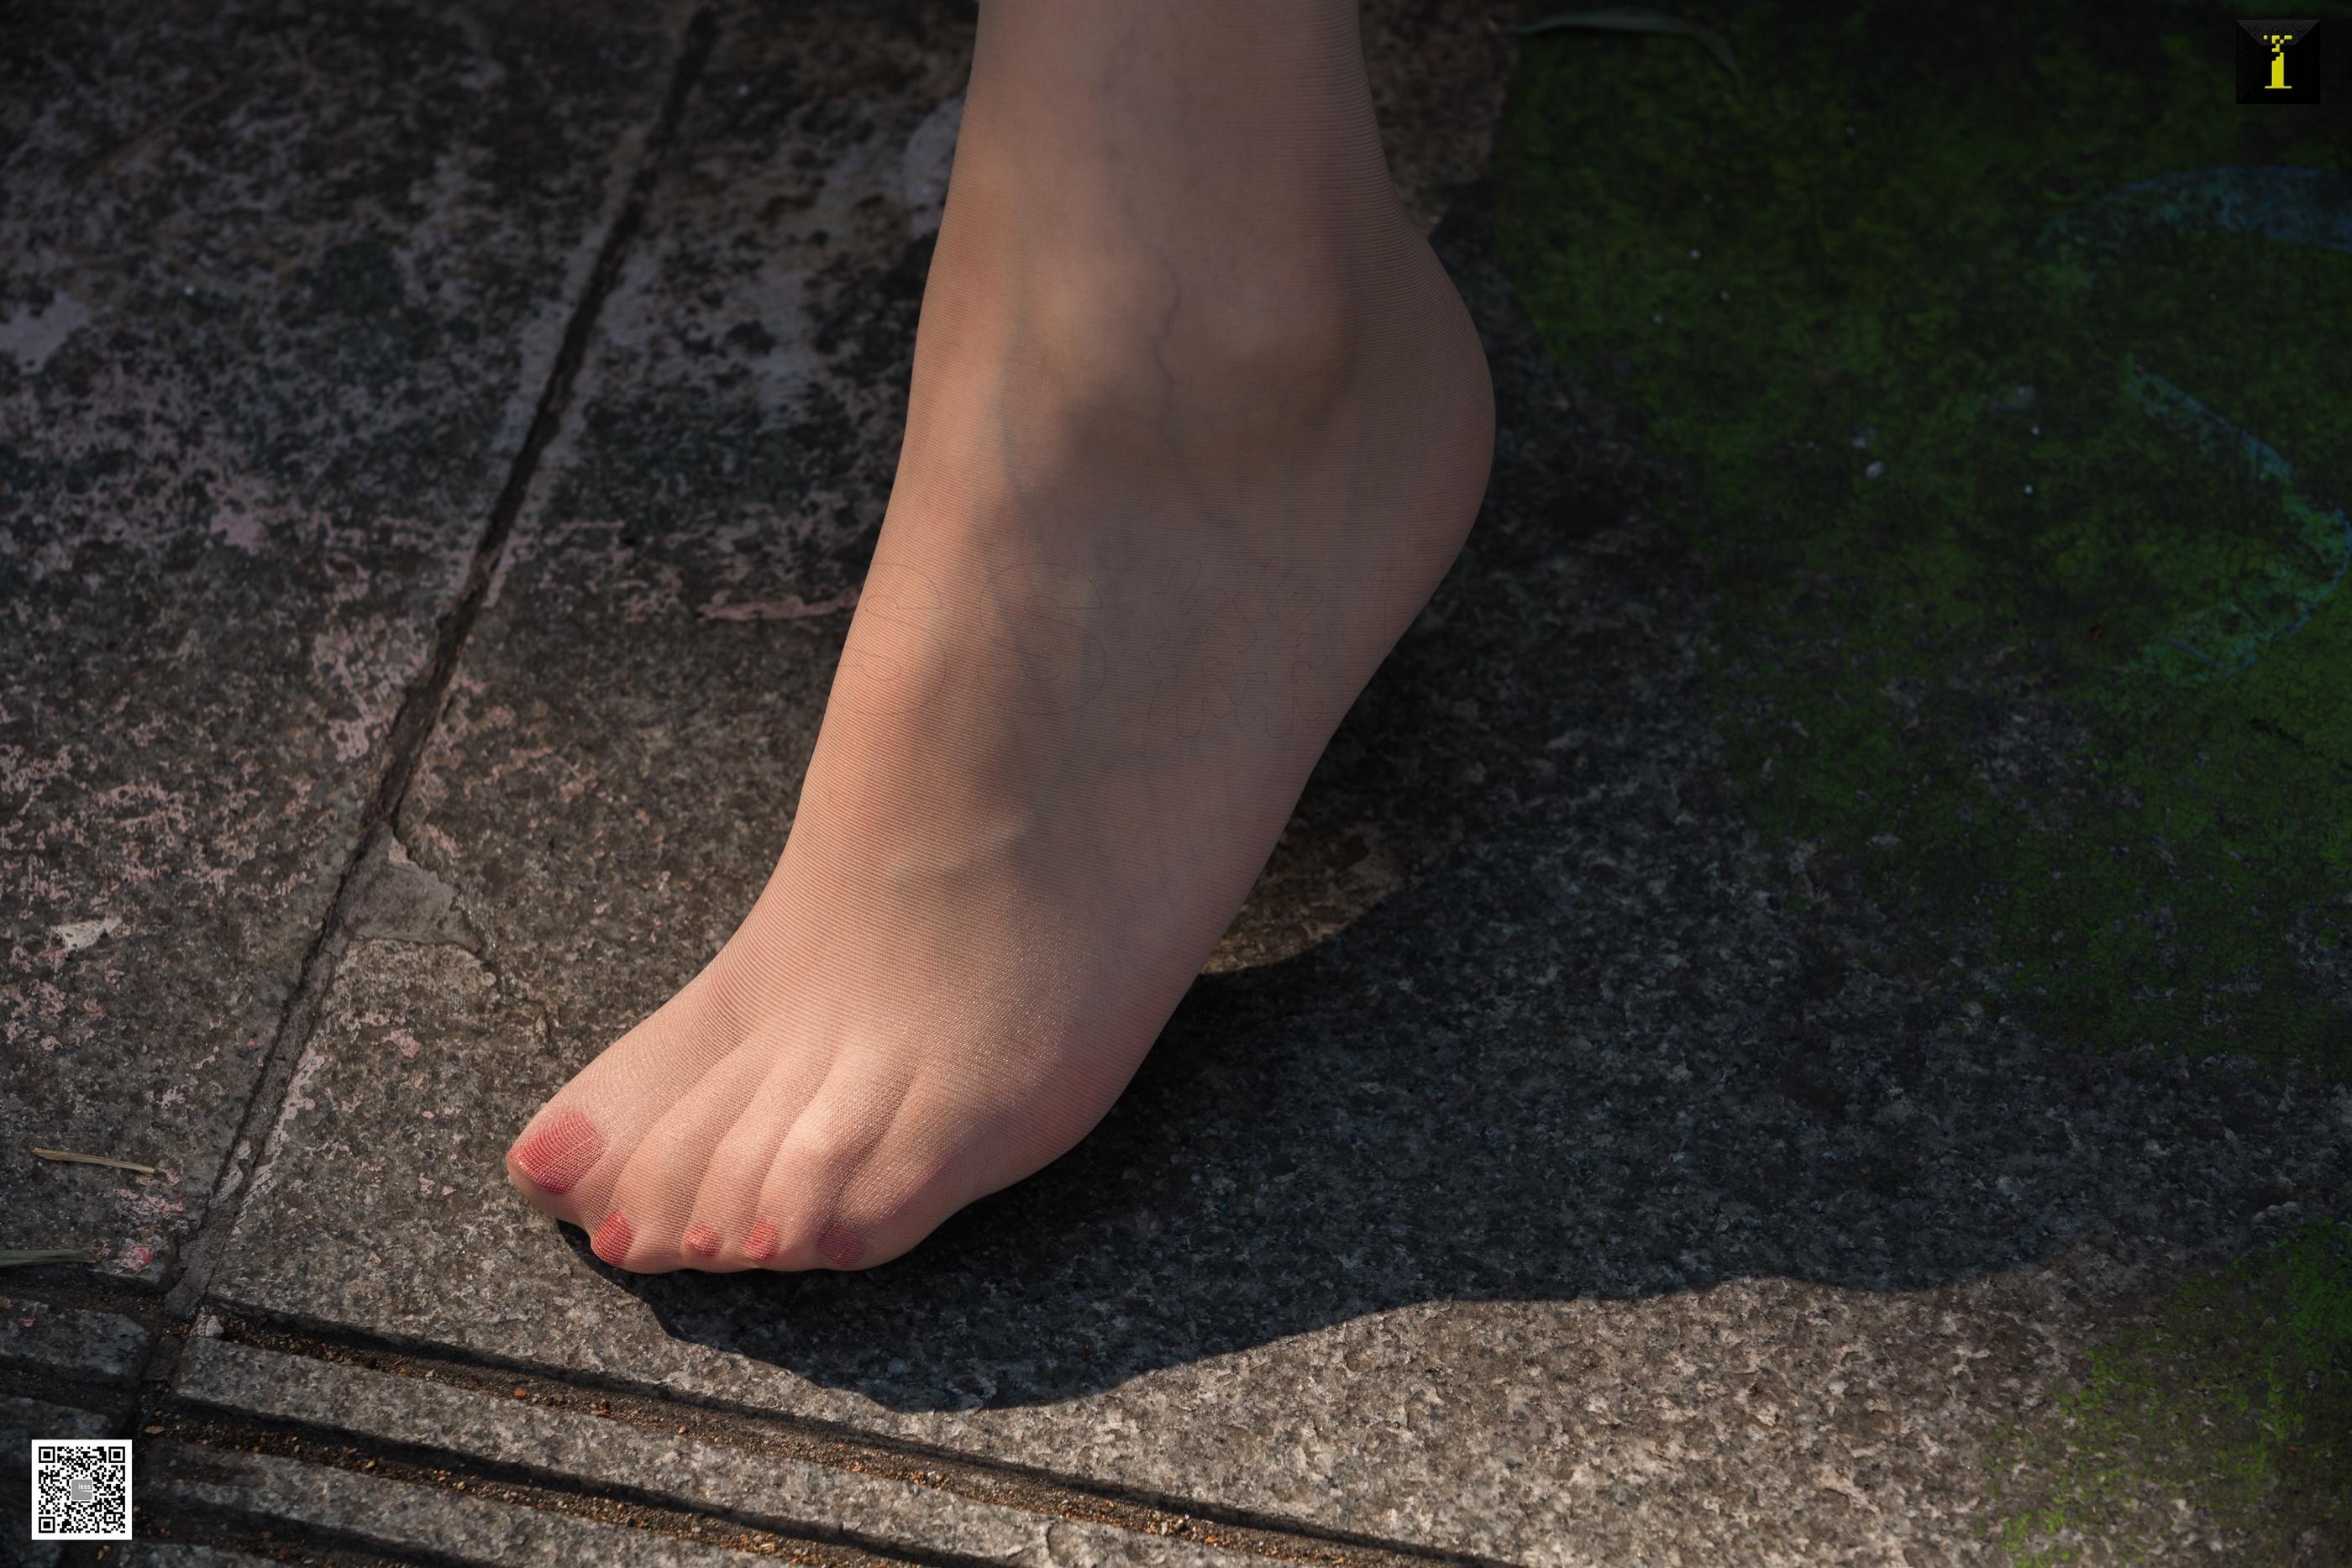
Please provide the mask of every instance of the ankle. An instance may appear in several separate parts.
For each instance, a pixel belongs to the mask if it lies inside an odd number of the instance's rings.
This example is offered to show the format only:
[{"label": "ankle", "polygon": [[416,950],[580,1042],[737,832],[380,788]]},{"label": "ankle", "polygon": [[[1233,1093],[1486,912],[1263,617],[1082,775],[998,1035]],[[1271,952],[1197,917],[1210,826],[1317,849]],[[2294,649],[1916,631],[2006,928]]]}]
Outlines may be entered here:
[{"label": "ankle", "polygon": [[1047,220],[1017,200],[1002,202],[954,184],[933,258],[920,348],[925,358],[1022,367],[1054,390],[1084,400],[1099,393],[1116,400],[1260,402],[1292,410],[1321,406],[1363,379],[1369,350],[1422,302],[1433,260],[1399,204],[1388,225],[1255,235],[1238,224],[1204,226],[1186,241],[1157,246],[1145,236]]}]

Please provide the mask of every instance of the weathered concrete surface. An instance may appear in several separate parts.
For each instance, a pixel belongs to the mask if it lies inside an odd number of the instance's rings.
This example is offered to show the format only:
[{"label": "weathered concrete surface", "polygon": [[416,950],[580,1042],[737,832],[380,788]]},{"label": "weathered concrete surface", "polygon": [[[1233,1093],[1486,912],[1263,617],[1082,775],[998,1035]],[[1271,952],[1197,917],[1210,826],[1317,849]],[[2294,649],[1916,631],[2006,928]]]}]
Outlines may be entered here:
[{"label": "weathered concrete surface", "polygon": [[505,1188],[499,1155],[541,1096],[693,973],[740,919],[781,846],[860,562],[879,514],[922,275],[889,193],[899,130],[811,148],[827,181],[780,204],[830,236],[794,280],[770,229],[735,253],[715,204],[747,165],[716,115],[740,81],[723,61],[593,363],[583,417],[529,511],[400,828],[416,864],[450,885],[479,946],[354,945],[218,1283],[226,1301],[828,1420],[1196,1508],[1530,1563],[1982,1559],[1980,1440],[2048,1387],[2068,1353],[2137,1289],[2271,1234],[2352,1173],[2352,1096],[2294,1070],[2087,1059],[1883,960],[1901,945],[1823,866],[1801,922],[1777,907],[1779,876],[1742,833],[1697,679],[1696,574],[1668,532],[1633,511],[1604,419],[1543,358],[1500,277],[1474,201],[1437,237],[1488,339],[1505,426],[1486,515],[1462,563],[1349,717],[1228,946],[1103,1126],[1063,1162],[956,1218],[908,1259],[860,1276],[625,1279],[604,1270]]},{"label": "weathered concrete surface", "polygon": [[450,1490],[392,1480],[269,1455],[237,1453],[176,1443],[151,1445],[152,1471],[141,1490],[142,1506],[163,1511],[184,1511],[200,1518],[226,1513],[247,1519],[291,1518],[381,1550],[518,1568],[574,1568],[583,1563],[626,1565],[630,1568],[748,1568],[773,1558],[559,1513],[478,1499]]},{"label": "weathered concrete surface", "polygon": [[135,1542],[125,1549],[121,1561],[131,1568],[263,1568],[276,1560],[204,1545],[144,1542]]},{"label": "weathered concrete surface", "polygon": [[27,1568],[46,1568],[60,1560],[64,1543],[29,1540],[30,1475],[29,1465],[30,1444],[37,1439],[101,1437],[116,1433],[117,1415],[17,1396],[0,1396],[0,1483],[10,1499],[0,1540],[8,1553],[0,1562],[21,1563]]},{"label": "weathered concrete surface", "polygon": [[21,1473],[26,1469],[27,1443],[43,1438],[81,1438],[110,1436],[114,1419],[106,1414],[76,1406],[62,1406],[27,1397],[12,1396],[0,1399],[0,1465]]},{"label": "weathered concrete surface", "polygon": [[149,1333],[136,1322],[112,1313],[54,1306],[34,1299],[0,1296],[0,1364],[86,1378],[124,1381],[137,1375],[150,1343]]},{"label": "weathered concrete surface", "polygon": [[[629,171],[630,128],[651,124],[663,86],[665,37],[651,17],[559,18],[535,6],[39,6],[10,22],[0,124],[7,200],[0,214],[0,875],[9,964],[0,991],[0,1200],[11,1246],[91,1245],[109,1271],[158,1281],[212,1197],[262,1060],[350,853],[402,691],[419,670],[530,420],[570,309]],[[153,1176],[20,1158],[29,1144],[118,1155],[162,1167]]]},{"label": "weathered concrete surface", "polygon": [[173,1384],[180,1399],[237,1413],[323,1426],[383,1443],[441,1449],[564,1478],[597,1492],[623,1490],[789,1535],[850,1539],[869,1549],[949,1552],[1013,1567],[1052,1568],[1063,1563],[1164,1564],[1168,1568],[1236,1568],[1255,1559],[1182,1541],[1150,1539],[1131,1531],[999,1507],[927,1486],[643,1428],[579,1411],[548,1409],[470,1390],[215,1340],[193,1340]]}]

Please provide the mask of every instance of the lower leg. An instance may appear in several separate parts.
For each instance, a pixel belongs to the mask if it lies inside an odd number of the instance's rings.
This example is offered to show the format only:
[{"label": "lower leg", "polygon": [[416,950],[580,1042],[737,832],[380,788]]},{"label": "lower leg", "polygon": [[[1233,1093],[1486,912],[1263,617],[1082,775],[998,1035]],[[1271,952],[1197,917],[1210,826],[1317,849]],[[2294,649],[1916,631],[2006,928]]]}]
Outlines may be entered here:
[{"label": "lower leg", "polygon": [[989,0],[982,9],[951,188],[965,202],[1027,220],[1012,230],[1034,260],[1056,270],[1136,262],[1181,271],[1227,302],[1286,309],[1310,302],[1338,282],[1337,271],[1393,262],[1402,211],[1387,170],[1362,63],[1354,0],[1202,0],[1179,6],[1090,0]]}]

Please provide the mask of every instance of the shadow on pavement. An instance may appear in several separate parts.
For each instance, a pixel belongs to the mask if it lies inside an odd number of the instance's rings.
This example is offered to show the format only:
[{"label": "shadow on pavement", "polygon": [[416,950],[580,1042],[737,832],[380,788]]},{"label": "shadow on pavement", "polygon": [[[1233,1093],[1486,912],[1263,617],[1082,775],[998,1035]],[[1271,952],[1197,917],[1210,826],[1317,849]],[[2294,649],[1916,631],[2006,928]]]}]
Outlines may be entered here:
[{"label": "shadow on pavement", "polygon": [[2309,1069],[2233,1059],[2097,1058],[1968,1009],[1967,974],[1845,892],[1828,856],[1797,873],[1817,899],[1801,916],[1778,908],[1780,879],[1742,831],[1713,751],[1696,673],[1696,572],[1664,528],[1591,525],[1624,513],[1631,484],[1579,418],[1492,262],[1482,193],[1471,193],[1434,238],[1486,332],[1504,425],[1485,518],[1444,590],[1368,690],[1313,779],[1277,862],[1374,825],[1409,864],[1400,888],[1336,935],[1294,957],[1198,981],[1121,1102],[1078,1148],[1030,1179],[968,1207],[906,1258],[859,1274],[609,1277],[646,1301],[669,1333],[905,1409],[1040,1404],[1095,1392],[1138,1375],[1427,1300],[1624,1298],[1696,1290],[1743,1276],[1784,1276],[1871,1291],[1909,1291],[2003,1269],[2086,1241],[2128,1263],[2210,1257],[2341,1201],[2352,1119]]}]

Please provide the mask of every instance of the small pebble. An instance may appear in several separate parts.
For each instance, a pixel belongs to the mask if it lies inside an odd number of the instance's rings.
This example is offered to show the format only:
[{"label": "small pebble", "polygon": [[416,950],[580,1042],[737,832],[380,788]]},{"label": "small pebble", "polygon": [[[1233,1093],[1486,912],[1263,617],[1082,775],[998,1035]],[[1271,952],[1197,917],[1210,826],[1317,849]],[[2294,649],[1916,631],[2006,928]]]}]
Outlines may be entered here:
[{"label": "small pebble", "polygon": [[1880,476],[1885,468],[1883,461],[1874,461],[1865,470],[1866,476],[1874,478]]},{"label": "small pebble", "polygon": [[2029,484],[2023,486],[2024,494],[2031,496],[2034,493],[2034,488],[2032,485]]}]

